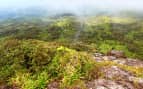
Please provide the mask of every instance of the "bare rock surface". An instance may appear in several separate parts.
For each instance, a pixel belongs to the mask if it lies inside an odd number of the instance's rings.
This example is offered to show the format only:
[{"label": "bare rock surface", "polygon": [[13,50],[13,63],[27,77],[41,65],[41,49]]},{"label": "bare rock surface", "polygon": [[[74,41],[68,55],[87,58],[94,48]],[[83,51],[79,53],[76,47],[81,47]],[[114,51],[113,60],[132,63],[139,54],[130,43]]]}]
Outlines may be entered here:
[{"label": "bare rock surface", "polygon": [[0,89],[10,89],[8,86],[4,85],[0,85]]},{"label": "bare rock surface", "polygon": [[108,61],[112,61],[116,63],[130,66],[139,67],[143,67],[143,61],[137,59],[127,58],[125,56],[123,52],[122,51],[118,51],[112,50],[114,51],[110,51],[112,52],[107,54],[108,55],[104,55],[100,53],[98,53],[94,54],[94,58],[97,62]]},{"label": "bare rock surface", "polygon": [[59,89],[59,82],[55,81],[51,82],[49,85],[48,83],[47,89]]},{"label": "bare rock surface", "polygon": [[135,59],[127,58],[126,61],[125,65],[133,66],[142,67],[143,67],[143,61],[142,61]]},{"label": "bare rock surface", "polygon": [[126,78],[130,76],[132,76],[132,74],[126,71],[121,69],[122,68],[118,68],[117,66],[112,66],[108,68],[106,67],[101,70],[104,74],[106,78],[110,79],[117,78]]},{"label": "bare rock surface", "polygon": [[[119,67],[120,66],[113,65],[115,66],[110,65],[112,66],[107,66],[106,68],[106,66],[100,69],[100,70],[103,74],[104,75],[102,79],[96,79],[91,81],[87,83],[87,88],[90,89],[143,89],[143,78],[139,77],[138,78],[135,74],[124,69]],[[126,58],[123,52],[122,51],[118,51],[115,50],[108,52],[107,55],[99,54],[101,53],[96,53],[96,56],[94,53],[94,58],[96,61],[97,62],[103,62],[108,61],[113,62],[120,65],[130,66],[138,68],[143,68],[143,61],[136,59]]]},{"label": "bare rock surface", "polygon": [[119,84],[118,84],[115,82],[111,80],[102,79],[99,79],[92,81],[87,84],[88,89],[128,89],[123,86]]},{"label": "bare rock surface", "polygon": [[124,52],[122,51],[116,50],[112,50],[108,52],[107,55],[110,56],[114,56],[118,58],[124,58],[125,56]]}]

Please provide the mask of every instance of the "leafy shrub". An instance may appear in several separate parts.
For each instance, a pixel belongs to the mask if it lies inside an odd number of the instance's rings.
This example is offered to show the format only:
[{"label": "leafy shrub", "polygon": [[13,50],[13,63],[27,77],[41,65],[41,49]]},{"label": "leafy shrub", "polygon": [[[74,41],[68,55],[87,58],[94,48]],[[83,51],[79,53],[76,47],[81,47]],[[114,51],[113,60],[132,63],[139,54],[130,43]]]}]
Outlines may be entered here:
[{"label": "leafy shrub", "polygon": [[45,89],[48,82],[49,77],[48,76],[47,72],[45,71],[42,72],[38,74],[32,75],[28,73],[20,74],[22,73],[17,73],[15,77],[11,78],[10,83],[11,84],[15,84],[22,89]]},{"label": "leafy shrub", "polygon": [[88,71],[90,71],[94,65],[94,62],[93,62],[88,54],[84,53],[77,52],[74,50],[63,47],[59,47],[58,49],[57,47],[57,52],[54,58],[51,63],[50,68],[50,73],[52,77],[57,77],[62,78],[62,84],[60,85],[64,85],[63,87],[71,86],[75,81],[79,81],[81,78],[82,77],[86,77],[84,76],[88,75]]},{"label": "leafy shrub", "polygon": [[1,43],[0,50],[1,51],[0,56],[1,57],[0,60],[0,81],[6,80],[6,81],[11,77],[15,75],[15,73],[20,72],[26,72],[28,71],[33,73],[38,71],[44,69],[44,66],[47,66],[53,58],[56,50],[53,49],[56,49],[56,46],[52,44],[52,45],[47,43],[47,42],[40,41],[34,40],[23,40],[9,39],[10,40],[6,40]]},{"label": "leafy shrub", "polygon": [[0,83],[3,82],[8,82],[8,78],[12,76],[14,72],[14,68],[11,67],[13,66],[7,65],[3,66],[1,66],[0,69]]},{"label": "leafy shrub", "polygon": [[[7,40],[2,43],[2,44],[0,48],[1,52],[1,56],[0,63],[1,69],[0,76],[3,77],[1,80],[4,79],[8,81],[9,80],[12,82],[10,83],[16,85],[19,87],[23,89],[36,89],[36,88],[40,89],[44,89],[49,80],[58,79],[62,81],[60,86],[65,88],[70,86],[74,87],[75,82],[80,81],[81,86],[84,86],[84,82],[81,80],[84,78],[89,78],[91,69],[94,68],[94,62],[91,57],[91,55],[86,53],[87,52],[79,52],[75,50],[67,48],[62,46],[60,48],[59,44],[53,42],[53,43],[35,40],[16,40],[17,43],[13,44],[15,45],[6,44],[14,41]],[[11,47],[7,46],[10,45]],[[15,39],[10,39],[13,40]]]},{"label": "leafy shrub", "polygon": [[124,45],[119,43],[118,41],[107,40],[103,42],[102,41],[98,48],[100,52],[101,52],[105,54],[110,51],[113,50],[119,50],[124,51],[126,56],[130,57],[134,57],[135,55],[135,54],[129,51],[128,47],[127,47]]},{"label": "leafy shrub", "polygon": [[[21,65],[26,67],[26,68],[35,70],[42,65],[46,65],[51,61],[53,56],[54,56],[54,45],[53,47],[48,45],[48,43],[46,43],[34,40],[26,40],[28,41],[22,40],[24,41],[20,41],[18,46],[14,48],[12,47],[11,47],[7,50],[1,50],[4,52],[0,55],[2,55],[1,59],[2,63],[10,64],[11,63],[17,63]],[[36,66],[38,67],[36,68],[31,68],[35,66]],[[6,42],[4,44],[8,42],[6,40]],[[3,61],[7,61],[7,63],[5,62]],[[13,46],[10,44],[9,44],[9,45]],[[7,46],[6,48],[8,48]]]}]

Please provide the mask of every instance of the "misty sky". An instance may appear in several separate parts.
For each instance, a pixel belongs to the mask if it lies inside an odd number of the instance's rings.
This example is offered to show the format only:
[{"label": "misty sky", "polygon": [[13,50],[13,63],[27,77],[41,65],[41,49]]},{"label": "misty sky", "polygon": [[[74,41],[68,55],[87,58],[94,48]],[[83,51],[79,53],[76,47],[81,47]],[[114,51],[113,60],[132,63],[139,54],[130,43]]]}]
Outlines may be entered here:
[{"label": "misty sky", "polygon": [[16,9],[32,7],[39,7],[47,9],[60,10],[73,10],[78,11],[80,9],[101,9],[108,10],[106,9],[121,10],[128,9],[133,10],[131,9],[135,10],[139,10],[143,11],[143,0],[0,0],[0,10],[5,9],[5,8],[8,9]]}]

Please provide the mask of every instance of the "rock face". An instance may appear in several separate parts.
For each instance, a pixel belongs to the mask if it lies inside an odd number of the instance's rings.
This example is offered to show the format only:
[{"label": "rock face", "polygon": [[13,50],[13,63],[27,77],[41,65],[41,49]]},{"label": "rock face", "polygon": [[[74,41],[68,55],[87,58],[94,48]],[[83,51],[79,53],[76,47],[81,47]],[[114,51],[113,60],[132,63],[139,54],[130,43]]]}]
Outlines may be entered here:
[{"label": "rock face", "polygon": [[[103,74],[104,76],[101,78],[96,79],[88,82],[87,85],[88,89],[143,89],[143,78],[141,77],[137,77],[135,74],[120,67],[115,65],[110,65],[112,66],[106,66],[100,69],[100,70]],[[94,57],[95,61],[100,62],[98,63],[107,61],[115,63],[118,65],[133,67],[138,68],[143,68],[143,61],[142,61],[135,59],[126,58],[123,52],[121,51],[116,51],[114,50],[109,52],[108,53],[107,55],[103,55],[99,53],[97,54],[99,55],[95,55],[94,53]]]},{"label": "rock face", "polygon": [[124,52],[122,51],[114,50],[112,50],[108,52],[107,55],[108,56],[113,56],[119,58],[124,58],[125,56]]},{"label": "rock face", "polygon": [[59,89],[59,82],[53,81],[55,82],[50,82],[52,83],[48,84],[47,89]]},{"label": "rock face", "polygon": [[6,84],[2,84],[4,85],[0,85],[0,89],[21,89],[19,87],[15,86],[9,86]]},{"label": "rock face", "polygon": [[123,78],[124,79],[130,76],[132,76],[132,74],[124,70],[123,70],[120,68],[116,66],[112,66],[108,68],[103,68],[102,71],[105,75],[105,77],[109,79],[118,78]]},{"label": "rock face", "polygon": [[8,86],[4,85],[0,85],[0,89],[10,89]]},{"label": "rock face", "polygon": [[115,82],[111,80],[102,79],[99,79],[95,80],[90,82],[89,81],[87,85],[88,89],[129,89],[127,88],[126,88],[122,85]]}]

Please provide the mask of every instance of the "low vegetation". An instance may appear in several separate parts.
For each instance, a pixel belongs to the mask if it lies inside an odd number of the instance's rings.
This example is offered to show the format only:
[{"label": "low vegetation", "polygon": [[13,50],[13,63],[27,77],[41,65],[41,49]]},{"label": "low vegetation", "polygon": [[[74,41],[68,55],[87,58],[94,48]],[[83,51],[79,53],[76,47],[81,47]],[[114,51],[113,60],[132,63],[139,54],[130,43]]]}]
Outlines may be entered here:
[{"label": "low vegetation", "polygon": [[[142,78],[143,69],[142,67],[136,68],[137,67],[128,66],[117,64],[111,61],[107,61],[97,62],[94,58],[92,54],[96,52],[102,53],[106,55],[108,51],[115,50],[120,50],[124,51],[127,57],[138,58],[142,60],[143,56],[143,31],[142,22],[135,19],[119,20],[122,18],[99,17],[95,17],[91,19],[86,17],[85,22],[81,23],[76,17],[73,16],[69,17],[63,17],[59,19],[55,18],[50,23],[42,21],[38,23],[37,21],[28,24],[28,22],[21,22],[11,21],[17,24],[3,25],[0,26],[1,31],[0,36],[0,85],[6,85],[12,87],[16,87],[20,89],[43,89],[48,88],[51,82],[57,82],[59,86],[59,89],[87,89],[86,85],[87,81],[90,81],[99,78],[103,78],[104,74],[99,70],[102,68],[112,66],[117,66],[125,70],[135,74],[137,77]],[[11,23],[10,21],[6,23]]]}]

